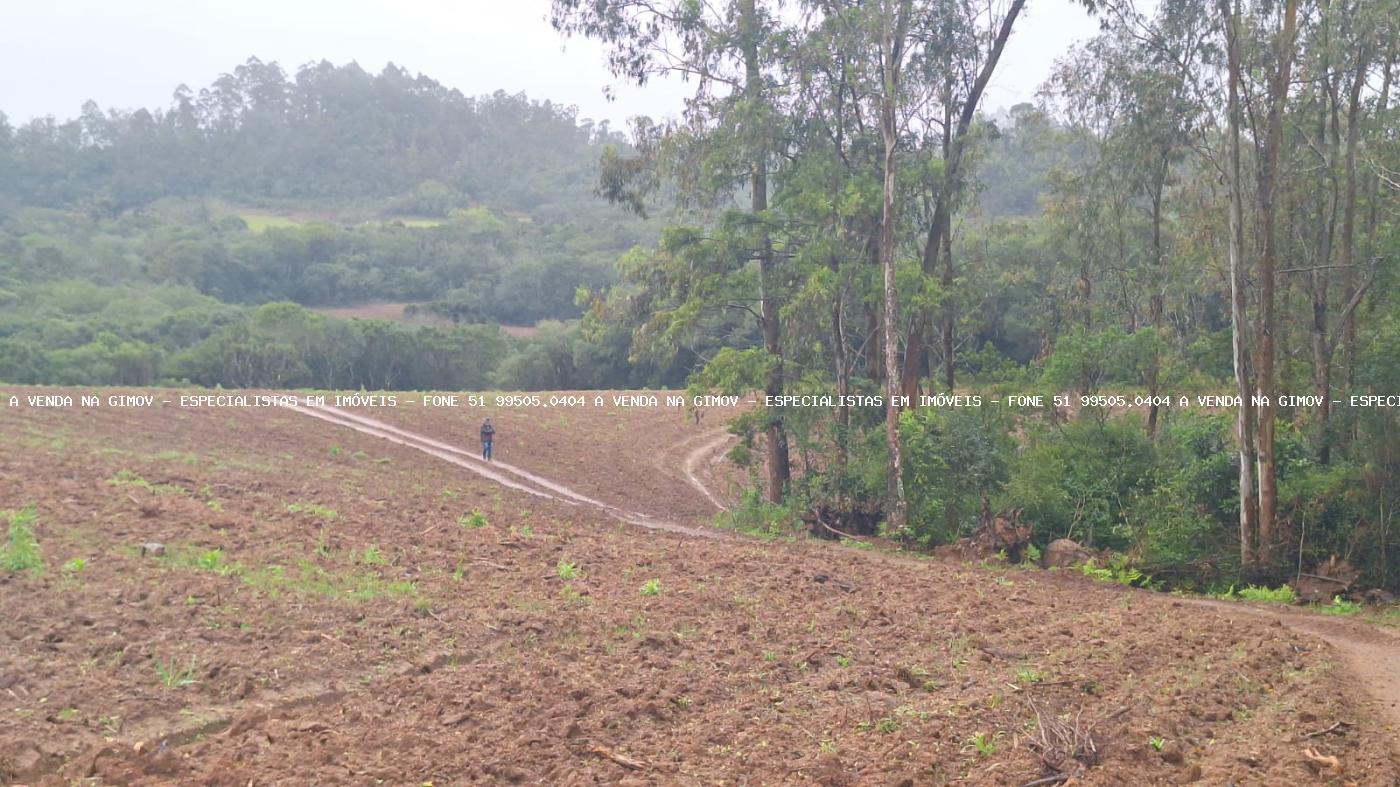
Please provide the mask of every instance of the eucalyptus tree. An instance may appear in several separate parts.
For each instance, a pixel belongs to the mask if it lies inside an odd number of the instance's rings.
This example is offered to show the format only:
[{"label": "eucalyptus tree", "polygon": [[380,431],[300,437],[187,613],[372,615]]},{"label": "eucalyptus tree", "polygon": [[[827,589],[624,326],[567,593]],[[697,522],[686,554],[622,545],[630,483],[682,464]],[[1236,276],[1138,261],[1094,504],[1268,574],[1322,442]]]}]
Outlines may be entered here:
[{"label": "eucalyptus tree", "polygon": [[[781,141],[780,85],[776,77],[775,53],[781,40],[777,10],[756,0],[735,0],[714,4],[683,0],[554,0],[550,21],[559,32],[600,40],[606,48],[607,62],[614,75],[641,84],[656,76],[671,75],[695,81],[682,126],[663,130],[655,151],[678,154],[668,163],[683,171],[681,181],[697,190],[700,196],[716,203],[747,189],[748,209],[743,216],[731,213],[721,225],[729,236],[717,240],[699,232],[671,234],[671,250],[683,256],[698,254],[723,271],[739,274],[753,261],[758,269],[757,309],[738,296],[718,303],[704,293],[680,291],[680,303],[670,316],[687,321],[712,306],[740,308],[752,314],[760,331],[766,356],[762,383],[765,396],[781,395],[785,387],[781,317],[783,278],[771,234],[769,209],[770,176]],[[779,412],[769,410],[765,425],[769,500],[781,501],[791,480],[788,440]]]},{"label": "eucalyptus tree", "polygon": [[[929,142],[941,152],[921,245],[921,263],[924,277],[938,277],[941,293],[940,306],[919,308],[910,326],[903,368],[903,392],[912,398],[917,393],[935,318],[938,325],[943,384],[950,392],[956,384],[956,333],[958,322],[957,271],[952,252],[953,218],[966,191],[968,176],[967,156],[982,98],[1000,63],[1015,26],[1027,8],[1026,0],[1010,0],[1005,3],[974,3],[961,0],[935,0],[919,6],[922,20],[920,37],[922,80],[935,85],[931,128],[937,135]],[[1077,0],[1091,14],[1100,4],[1095,0]]]},{"label": "eucalyptus tree", "polygon": [[[1088,125],[1101,143],[1100,163],[1107,171],[1106,186],[1128,183],[1145,205],[1148,223],[1144,269],[1135,277],[1147,297],[1147,323],[1158,336],[1145,376],[1150,398],[1146,426],[1149,437],[1157,432],[1162,347],[1166,330],[1166,295],[1170,288],[1167,210],[1168,191],[1206,115],[1203,106],[1214,86],[1195,77],[1215,56],[1214,36],[1205,4],[1197,0],[1161,5],[1151,18],[1136,12],[1131,4],[1110,3],[1105,6],[1105,31],[1060,64],[1051,80],[1052,89],[1073,106],[1072,115]],[[1140,327],[1136,313],[1129,315],[1126,326],[1130,332]],[[1118,249],[1120,263],[1128,256]],[[1080,275],[1087,287],[1088,276]]]},{"label": "eucalyptus tree", "polygon": [[1279,161],[1284,139],[1284,119],[1297,45],[1298,27],[1298,0],[1284,0],[1275,35],[1270,37],[1268,61],[1262,70],[1265,76],[1264,97],[1267,109],[1264,127],[1255,129],[1259,157],[1257,195],[1261,239],[1257,274],[1260,296],[1256,351],[1256,388],[1259,397],[1257,438],[1258,448],[1259,517],[1257,535],[1257,560],[1265,569],[1272,564],[1275,544],[1278,495],[1277,490],[1276,423],[1278,388],[1276,342],[1278,323],[1276,311],[1276,289],[1279,251],[1278,213]]},{"label": "eucalyptus tree", "polygon": [[[1358,220],[1361,173],[1358,160],[1362,144],[1367,86],[1377,63],[1381,63],[1381,86],[1374,99],[1381,112],[1389,95],[1385,57],[1394,50],[1395,15],[1400,13],[1400,6],[1393,2],[1366,3],[1342,0],[1320,4],[1316,20],[1302,44],[1302,66],[1308,74],[1307,89],[1299,98],[1300,110],[1316,113],[1312,140],[1294,148],[1303,151],[1299,169],[1309,174],[1293,183],[1299,203],[1313,203],[1314,225],[1311,235],[1310,265],[1286,269],[1304,274],[1310,304],[1309,339],[1314,393],[1318,398],[1314,411],[1320,463],[1329,464],[1335,440],[1330,422],[1334,358],[1339,346],[1355,333],[1354,316],[1374,280],[1375,266],[1357,256]],[[1346,350],[1344,376],[1349,384],[1352,353]],[[1333,292],[1333,270],[1339,271],[1340,292]]]},{"label": "eucalyptus tree", "polygon": [[816,0],[800,5],[798,25],[785,61],[793,98],[790,112],[795,144],[802,152],[788,164],[787,185],[776,206],[787,233],[800,288],[793,294],[785,324],[821,344],[838,399],[832,411],[836,477],[843,473],[850,443],[851,409],[847,395],[853,391],[853,379],[862,368],[871,381],[881,379],[883,346],[880,321],[882,294],[874,286],[879,264],[883,176],[876,87],[864,65],[869,61],[865,14],[859,4]]},{"label": "eucalyptus tree", "polygon": [[[1277,508],[1277,474],[1275,450],[1277,381],[1276,364],[1276,286],[1279,241],[1277,223],[1279,156],[1283,141],[1284,121],[1298,34],[1298,0],[1285,0],[1280,8],[1268,3],[1257,9],[1246,8],[1244,0],[1217,0],[1227,49],[1227,177],[1229,184],[1229,250],[1231,274],[1234,365],[1240,399],[1237,428],[1240,445],[1240,492],[1241,562],[1247,571],[1267,570],[1273,561]],[[1255,144],[1256,180],[1254,196],[1257,218],[1257,278],[1259,294],[1256,319],[1251,327],[1247,321],[1244,169],[1241,134],[1248,124]],[[1256,96],[1263,102],[1263,123],[1251,98]],[[1247,358],[1250,329],[1253,333],[1253,355]],[[1251,84],[1257,74],[1263,85]],[[1254,40],[1246,38],[1253,32],[1260,36]],[[1272,36],[1264,30],[1273,26]]]}]

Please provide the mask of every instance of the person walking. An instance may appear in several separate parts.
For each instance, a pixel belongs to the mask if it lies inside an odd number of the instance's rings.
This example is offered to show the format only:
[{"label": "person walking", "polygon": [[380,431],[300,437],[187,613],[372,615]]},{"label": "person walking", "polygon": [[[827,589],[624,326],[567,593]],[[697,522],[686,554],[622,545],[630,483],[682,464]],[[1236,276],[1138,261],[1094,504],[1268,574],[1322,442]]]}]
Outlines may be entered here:
[{"label": "person walking", "polygon": [[482,458],[487,461],[492,461],[492,452],[495,429],[489,416],[485,420],[480,429],[480,437],[482,449]]}]

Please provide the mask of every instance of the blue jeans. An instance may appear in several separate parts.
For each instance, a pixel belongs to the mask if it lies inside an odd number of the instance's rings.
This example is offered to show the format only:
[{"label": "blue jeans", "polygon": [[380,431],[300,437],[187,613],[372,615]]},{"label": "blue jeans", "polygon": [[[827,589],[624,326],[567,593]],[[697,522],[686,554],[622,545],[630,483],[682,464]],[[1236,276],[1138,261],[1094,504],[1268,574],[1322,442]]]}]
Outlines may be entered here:
[{"label": "blue jeans", "polygon": [[488,439],[483,441],[482,442],[482,456],[484,460],[490,461],[492,457],[492,440]]}]

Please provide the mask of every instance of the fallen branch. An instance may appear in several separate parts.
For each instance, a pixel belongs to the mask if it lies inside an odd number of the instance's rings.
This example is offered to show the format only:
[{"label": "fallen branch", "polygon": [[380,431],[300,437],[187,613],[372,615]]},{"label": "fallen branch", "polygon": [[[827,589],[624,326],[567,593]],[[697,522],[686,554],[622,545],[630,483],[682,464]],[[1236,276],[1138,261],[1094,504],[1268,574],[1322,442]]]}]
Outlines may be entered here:
[{"label": "fallen branch", "polygon": [[1075,774],[1068,772],[1051,775],[1030,781],[1020,786],[1023,787],[1043,787],[1047,785],[1057,784],[1068,780]]},{"label": "fallen branch", "polygon": [[340,646],[353,651],[353,648],[344,642],[332,636],[322,632],[316,632],[323,638]]},{"label": "fallen branch", "polygon": [[1104,721],[1110,721],[1114,720],[1128,712],[1133,708],[1130,704],[1122,707],[1105,717]]},{"label": "fallen branch", "polygon": [[644,770],[649,767],[645,762],[611,751],[601,746],[595,746],[590,747],[589,751],[594,754],[614,762],[619,765],[632,770]]},{"label": "fallen branch", "polygon": [[844,532],[832,527],[826,523],[818,516],[814,520],[825,529],[833,534],[843,538],[850,539],[859,542],[864,542],[863,538],[850,534]]},{"label": "fallen branch", "polygon": [[1019,655],[1011,652],[998,650],[985,645],[977,645],[976,649],[985,654],[1000,660],[1007,661],[1011,661],[1019,659]]},{"label": "fallen branch", "polygon": [[1315,737],[1337,731],[1342,728],[1352,726],[1350,722],[1340,720],[1329,727],[1304,734],[1300,738],[1305,739]]}]

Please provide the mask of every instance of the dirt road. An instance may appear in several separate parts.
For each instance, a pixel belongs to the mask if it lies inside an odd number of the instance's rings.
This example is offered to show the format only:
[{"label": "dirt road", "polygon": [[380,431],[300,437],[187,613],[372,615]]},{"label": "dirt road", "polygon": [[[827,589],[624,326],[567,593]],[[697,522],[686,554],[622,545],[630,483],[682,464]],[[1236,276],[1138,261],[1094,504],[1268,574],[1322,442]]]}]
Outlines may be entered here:
[{"label": "dirt road", "polygon": [[1376,716],[1387,720],[1394,747],[1400,754],[1400,633],[1351,619],[1326,617],[1308,611],[1274,605],[1253,604],[1202,599],[1191,602],[1199,606],[1219,611],[1231,618],[1243,617],[1276,621],[1295,631],[1322,639],[1337,651],[1349,671],[1356,676],[1358,683],[1372,699]]},{"label": "dirt road", "polygon": [[[564,485],[503,461],[486,461],[474,453],[427,436],[397,427],[345,409],[326,406],[298,408],[297,412],[346,428],[418,450],[436,458],[457,465],[514,490],[570,504],[590,506],[618,520],[650,529],[706,538],[732,538],[731,534],[708,528],[695,527],[671,521],[648,514],[629,510],[589,497]],[[695,479],[696,487],[717,502]],[[707,443],[706,448],[716,443]]]}]

